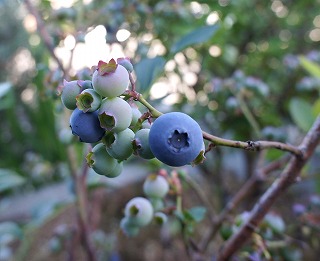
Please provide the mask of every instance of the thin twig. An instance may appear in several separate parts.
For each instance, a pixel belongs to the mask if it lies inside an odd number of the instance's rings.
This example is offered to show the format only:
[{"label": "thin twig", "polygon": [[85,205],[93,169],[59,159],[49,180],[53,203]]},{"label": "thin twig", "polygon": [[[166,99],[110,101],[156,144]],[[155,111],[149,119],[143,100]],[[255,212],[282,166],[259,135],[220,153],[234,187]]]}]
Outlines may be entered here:
[{"label": "thin twig", "polygon": [[276,149],[289,152],[299,157],[303,156],[302,155],[302,151],[298,147],[288,144],[280,142],[272,141],[247,141],[245,142],[241,141],[237,141],[221,138],[210,134],[203,131],[203,138],[213,143],[214,145],[219,146],[225,146],[230,147],[239,148],[252,151],[259,151],[265,149]]},{"label": "thin twig", "polygon": [[[240,141],[236,141],[222,138],[215,136],[203,131],[203,138],[209,141],[216,146],[225,146],[230,147],[239,148],[252,151],[259,151],[265,149],[276,149],[289,152],[293,154],[298,157],[301,157],[303,153],[302,153],[301,149],[295,146],[288,144],[280,142],[272,141],[245,141],[247,142]],[[146,100],[144,98],[141,94],[134,91],[129,90],[124,94],[130,96],[134,98],[134,99],[138,101],[147,108],[154,118],[156,118],[162,115],[162,113],[156,109]]]},{"label": "thin twig", "polygon": [[56,55],[54,51],[54,46],[51,37],[48,32],[45,26],[43,19],[37,10],[33,5],[30,0],[24,0],[26,6],[29,12],[35,17],[37,25],[37,28],[43,42],[49,52],[51,56],[56,62],[60,70],[63,72],[63,73],[65,77],[66,73],[62,63],[58,57]]},{"label": "thin twig", "polygon": [[214,224],[210,230],[204,236],[199,246],[202,252],[204,252],[208,246],[211,241],[219,230],[223,222],[232,211],[238,206],[241,201],[248,196],[260,181],[264,180],[267,175],[276,170],[280,168],[289,161],[289,154],[277,160],[272,162],[260,169],[244,183],[238,191],[234,196],[227,204],[225,207],[219,214],[214,221]]},{"label": "thin twig", "polygon": [[279,196],[289,187],[296,182],[301,170],[314,152],[320,141],[320,118],[319,116],[303,140],[299,148],[303,153],[303,157],[292,156],[290,161],[285,168],[278,179],[274,181],[271,187],[269,188],[255,205],[251,211],[248,220],[240,227],[239,231],[230,238],[222,249],[217,258],[218,261],[228,260],[250,237]]}]

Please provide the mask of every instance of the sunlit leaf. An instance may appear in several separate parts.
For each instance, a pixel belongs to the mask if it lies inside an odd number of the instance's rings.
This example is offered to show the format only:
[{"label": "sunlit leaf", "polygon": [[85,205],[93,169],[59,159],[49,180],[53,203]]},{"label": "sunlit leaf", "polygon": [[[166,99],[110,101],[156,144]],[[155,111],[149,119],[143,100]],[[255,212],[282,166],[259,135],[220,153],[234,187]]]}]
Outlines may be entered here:
[{"label": "sunlit leaf", "polygon": [[289,110],[292,118],[296,125],[300,128],[305,131],[308,131],[312,125],[315,119],[314,115],[313,114],[313,109],[311,105],[305,101],[301,99],[297,98],[294,98],[290,101]]},{"label": "sunlit leaf", "polygon": [[135,70],[137,77],[137,84],[140,92],[145,94],[150,89],[152,84],[158,76],[162,73],[164,69],[165,63],[166,62],[164,58],[160,56],[156,56],[158,57],[144,59],[135,65]]},{"label": "sunlit leaf", "polygon": [[209,40],[216,32],[219,27],[217,26],[219,25],[209,25],[211,26],[206,26],[200,27],[187,34],[184,36],[174,44],[172,46],[170,51],[173,55],[174,54],[192,45],[203,43]]},{"label": "sunlit leaf", "polygon": [[316,63],[305,58],[305,57],[302,56],[299,58],[302,66],[309,74],[315,77],[316,77],[320,78],[320,65],[319,65]]},{"label": "sunlit leaf", "polygon": [[17,173],[11,170],[7,169],[0,169],[0,192],[2,192],[6,190],[14,188],[21,185],[25,182],[25,179],[17,174]]}]

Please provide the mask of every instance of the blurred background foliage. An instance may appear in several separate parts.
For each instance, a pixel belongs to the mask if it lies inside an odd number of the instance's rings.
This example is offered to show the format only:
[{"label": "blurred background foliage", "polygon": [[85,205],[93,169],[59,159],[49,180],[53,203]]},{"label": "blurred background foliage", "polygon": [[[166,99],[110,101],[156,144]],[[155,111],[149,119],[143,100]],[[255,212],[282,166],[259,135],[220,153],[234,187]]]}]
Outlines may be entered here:
[{"label": "blurred background foliage", "polygon": [[[198,121],[204,130],[218,136],[245,141],[259,139],[278,140],[297,145],[320,111],[319,90],[320,86],[319,59],[320,25],[319,0],[292,1],[288,0],[257,1],[243,0],[196,1],[166,0],[159,1],[115,0],[98,1],[92,0],[71,1],[47,0],[30,2],[43,18],[45,27],[49,34],[49,44],[64,66],[64,72],[58,66],[39,35],[35,16],[27,9],[24,1],[0,0],[0,16],[3,21],[0,25],[0,112],[1,116],[0,149],[0,196],[2,201],[25,192],[31,192],[58,182],[70,182],[70,176],[66,154],[68,146],[73,140],[68,125],[68,113],[61,105],[58,91],[63,79],[90,79],[89,68],[99,61],[126,56],[134,63],[139,93],[143,93],[155,107],[164,112],[178,110],[188,113]],[[209,153],[206,163],[196,168],[211,184],[209,197],[215,197],[218,211],[246,178],[255,171],[257,154],[223,148],[218,148]],[[308,166],[308,172],[302,174],[303,181],[296,190],[305,192],[301,203],[306,204],[320,192],[319,163],[315,158]],[[278,158],[282,153],[268,150],[266,160]],[[293,194],[291,200],[285,210],[289,212],[296,199]],[[10,228],[18,237],[17,228],[12,223]],[[319,232],[320,223],[313,224]],[[83,148],[77,144],[80,156]],[[245,207],[251,206],[250,200]]]}]

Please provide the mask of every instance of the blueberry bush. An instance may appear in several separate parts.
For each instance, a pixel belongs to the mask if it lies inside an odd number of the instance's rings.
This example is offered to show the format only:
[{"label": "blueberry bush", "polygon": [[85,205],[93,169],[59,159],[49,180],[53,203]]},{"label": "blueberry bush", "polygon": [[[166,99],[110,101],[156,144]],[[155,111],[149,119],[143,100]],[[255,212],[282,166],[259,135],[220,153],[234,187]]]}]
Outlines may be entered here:
[{"label": "blueberry bush", "polygon": [[7,22],[0,25],[0,65],[3,72],[0,76],[0,110],[1,114],[0,155],[0,260],[88,260],[92,261],[111,260],[317,260],[319,249],[320,181],[319,177],[320,105],[319,93],[320,81],[320,17],[316,1],[246,1],[183,1],[179,0],[143,1],[130,0],[16,1],[3,0],[0,4],[1,16]]}]

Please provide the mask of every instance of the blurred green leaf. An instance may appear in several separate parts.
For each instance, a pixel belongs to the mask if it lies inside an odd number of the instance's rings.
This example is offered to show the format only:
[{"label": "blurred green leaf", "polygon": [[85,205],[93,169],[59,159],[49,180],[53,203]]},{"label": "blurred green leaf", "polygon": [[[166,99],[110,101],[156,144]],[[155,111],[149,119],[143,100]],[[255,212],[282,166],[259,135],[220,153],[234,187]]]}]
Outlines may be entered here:
[{"label": "blurred green leaf", "polygon": [[189,209],[185,212],[185,216],[189,218],[187,219],[191,219],[197,223],[203,220],[205,216],[206,212],[206,208],[205,207],[197,206],[199,207],[194,207],[190,209]]},{"label": "blurred green leaf", "polygon": [[135,70],[137,77],[137,82],[139,90],[141,93],[146,94],[151,87],[152,84],[155,80],[163,71],[166,62],[164,58],[160,56],[156,56],[158,57],[142,59],[140,62],[135,65]]},{"label": "blurred green leaf", "polygon": [[314,115],[313,114],[313,109],[311,105],[305,101],[299,98],[294,98],[290,101],[289,110],[292,118],[296,125],[300,128],[305,131],[308,131],[312,125],[315,119]]},{"label": "blurred green leaf", "polygon": [[6,190],[14,188],[21,185],[25,182],[25,179],[17,174],[17,173],[11,170],[7,169],[0,169],[0,192],[2,192]]},{"label": "blurred green leaf", "polygon": [[199,44],[207,41],[214,35],[219,27],[218,25],[209,25],[211,26],[206,26],[200,27],[196,29],[184,36],[174,44],[172,46],[170,51],[172,55],[186,48],[187,47],[195,44]]},{"label": "blurred green leaf", "polygon": [[306,58],[302,56],[299,58],[302,66],[309,74],[315,77],[316,77],[320,78],[320,66],[316,63],[312,61],[311,61]]},{"label": "blurred green leaf", "polygon": [[3,82],[1,83],[0,84],[0,110],[4,109],[9,108],[14,104],[13,100],[12,85],[10,82]]},{"label": "blurred green leaf", "polygon": [[312,110],[314,117],[317,117],[320,113],[320,99],[318,99],[314,104]]}]

